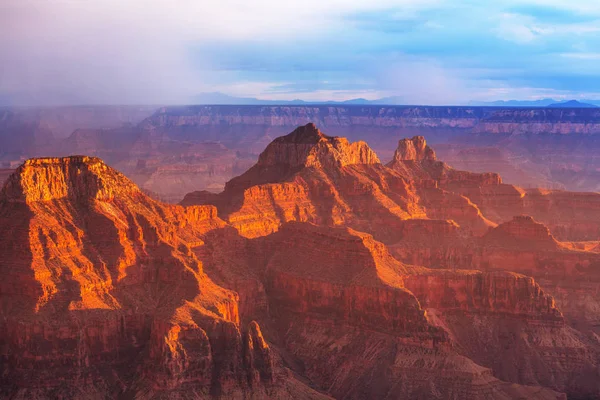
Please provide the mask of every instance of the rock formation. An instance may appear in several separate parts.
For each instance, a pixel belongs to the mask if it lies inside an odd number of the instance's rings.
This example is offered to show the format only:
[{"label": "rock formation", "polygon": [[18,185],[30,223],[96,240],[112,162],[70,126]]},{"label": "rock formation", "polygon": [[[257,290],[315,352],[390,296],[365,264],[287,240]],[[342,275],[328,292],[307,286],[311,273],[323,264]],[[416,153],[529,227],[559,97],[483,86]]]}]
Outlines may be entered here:
[{"label": "rock formation", "polygon": [[434,151],[431,147],[427,145],[425,138],[421,136],[416,136],[411,139],[404,139],[400,140],[392,161],[386,166],[401,173],[411,180],[421,182],[428,186],[438,186],[444,188],[451,188],[455,186],[478,187],[492,185],[498,185],[502,183],[500,176],[495,173],[474,173],[466,171],[459,171],[438,160]]},{"label": "rock formation", "polygon": [[[447,328],[438,322],[437,311],[468,319],[485,317],[499,325],[504,321],[520,321],[511,333],[524,328],[548,335],[550,330],[563,339],[565,327],[562,316],[549,296],[545,295],[532,279],[515,274],[489,274],[473,271],[432,270],[403,264],[394,259],[383,244],[374,240],[372,236],[346,228],[319,227],[308,223],[288,222],[275,234],[251,240],[227,234],[228,250],[217,244],[202,255],[207,259],[217,259],[219,266],[207,266],[223,286],[236,289],[240,295],[240,308],[263,316],[261,325],[266,325],[290,365],[302,365],[302,374],[319,387],[326,387],[335,398],[413,397],[424,398],[435,396],[446,398],[455,394],[475,398],[490,396],[557,398],[557,394],[525,386],[511,386],[494,378],[490,369],[475,364],[454,349],[463,345],[448,336]],[[538,357],[545,349],[532,344],[533,350],[526,354],[512,354],[516,358]],[[545,383],[558,388],[559,384],[547,380]],[[438,290],[446,285],[446,292]]]},{"label": "rock formation", "polygon": [[169,396],[193,390],[197,398],[250,394],[258,398],[265,396],[276,379],[270,351],[257,324],[239,325],[238,294],[218,286],[203,272],[202,265],[192,251],[192,247],[202,245],[205,232],[224,226],[211,206],[189,207],[167,206],[150,199],[125,177],[96,158],[78,157],[27,160],[10,178],[0,194],[0,240],[6,248],[0,255],[3,279],[0,288],[2,371],[2,395],[10,397],[45,398],[135,397],[141,395],[153,397]]},{"label": "rock formation", "polygon": [[[0,194],[0,241],[9,251],[0,252],[0,317],[1,396],[13,398],[227,398],[326,399],[403,398],[542,399],[593,398],[600,397],[600,347],[597,339],[600,304],[594,299],[600,283],[598,242],[565,242],[554,226],[510,210],[535,209],[549,220],[557,208],[580,201],[593,211],[594,196],[561,197],[560,192],[529,191],[503,183],[497,174],[458,171],[439,161],[422,136],[400,141],[392,162],[384,166],[367,144],[325,134],[310,123],[270,142],[251,169],[226,183],[223,193],[195,192],[185,197],[183,206],[167,205],[151,198],[133,182],[95,156],[28,159],[7,180]],[[167,126],[178,128],[183,138],[196,116],[180,120],[158,113],[152,120],[161,123],[141,126],[139,139],[129,149],[152,148]],[[572,212],[553,220],[575,230],[581,214]],[[596,221],[592,215],[585,230],[590,234]]]},{"label": "rock formation", "polygon": [[[423,139],[419,138],[406,142],[407,156],[422,157],[415,152],[426,153],[428,158],[421,161],[411,160],[396,162],[409,164],[408,168],[386,168],[368,146],[361,142],[351,144],[343,138],[329,137],[318,130],[314,124],[308,124],[287,135],[274,140],[259,157],[257,164],[240,176],[229,181],[220,195],[214,195],[204,192],[197,192],[187,195],[182,204],[212,204],[217,206],[221,215],[246,236],[251,237],[265,235],[277,230],[279,225],[288,221],[304,221],[334,226],[343,224],[359,230],[371,232],[379,239],[385,241],[394,241],[395,233],[389,228],[397,228],[402,220],[413,218],[454,218],[467,230],[482,233],[494,224],[484,218],[478,208],[466,198],[438,188],[428,169],[437,170],[439,165],[446,168],[442,163],[436,161],[433,151],[427,147]],[[466,173],[460,176],[470,176]]]},{"label": "rock formation", "polygon": [[424,137],[420,136],[416,136],[411,139],[403,139],[399,141],[398,146],[394,154],[393,162],[412,161],[422,161],[426,160],[431,161],[436,161],[436,155],[432,148],[427,145]]},{"label": "rock formation", "polygon": [[[188,194],[181,204],[186,205],[204,203],[217,205],[222,216],[247,237],[261,236],[276,231],[284,221],[307,221],[319,224],[334,225],[346,224],[356,228],[375,224],[385,218],[388,226],[413,215],[424,215],[414,203],[414,196],[405,180],[379,163],[379,159],[364,142],[349,143],[346,139],[328,136],[319,131],[313,124],[308,124],[287,135],[274,140],[259,157],[258,162],[244,174],[229,181],[220,195],[214,195],[201,192]],[[381,237],[385,237],[387,229],[382,225]]]}]

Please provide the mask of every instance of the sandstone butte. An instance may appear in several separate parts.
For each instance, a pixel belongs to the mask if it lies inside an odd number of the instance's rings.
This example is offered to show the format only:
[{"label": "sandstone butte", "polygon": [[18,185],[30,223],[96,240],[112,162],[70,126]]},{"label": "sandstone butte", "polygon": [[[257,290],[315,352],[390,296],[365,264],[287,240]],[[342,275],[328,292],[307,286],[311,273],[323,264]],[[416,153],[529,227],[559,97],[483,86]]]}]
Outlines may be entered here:
[{"label": "sandstone butte", "polygon": [[[501,255],[521,251],[545,253],[568,267],[593,275],[597,269],[593,261],[569,265],[571,254],[594,258],[594,243],[558,242],[546,227],[525,216],[500,225],[487,218],[478,205],[459,190],[502,185],[496,175],[481,176],[452,170],[436,159],[421,137],[402,142],[391,165],[384,166],[366,144],[324,135],[310,124],[272,142],[249,171],[227,183],[223,194],[194,193],[186,197],[186,206],[165,205],[148,197],[128,179],[96,158],[80,156],[28,160],[11,175],[0,193],[0,229],[2,281],[0,287],[1,396],[12,398],[135,398],[344,399],[389,398],[555,399],[600,397],[598,339],[585,320],[560,310],[581,293],[565,284],[558,303],[537,281],[539,263],[532,258],[531,277],[523,275],[515,254],[503,268]],[[459,244],[454,253],[444,253],[444,244]],[[438,254],[444,265],[431,261]]]}]

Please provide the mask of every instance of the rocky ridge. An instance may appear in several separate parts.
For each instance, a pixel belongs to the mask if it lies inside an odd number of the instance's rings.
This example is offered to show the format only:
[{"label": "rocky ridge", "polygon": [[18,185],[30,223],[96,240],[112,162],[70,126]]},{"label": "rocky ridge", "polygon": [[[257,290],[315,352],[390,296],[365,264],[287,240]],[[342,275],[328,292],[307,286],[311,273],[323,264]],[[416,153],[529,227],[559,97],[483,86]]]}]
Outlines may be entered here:
[{"label": "rocky ridge", "polygon": [[224,225],[211,206],[185,208],[161,204],[143,195],[134,184],[96,158],[72,157],[68,158],[29,160],[11,176],[0,194],[0,219],[4,228],[0,233],[0,239],[8,248],[0,257],[4,279],[1,284],[2,386],[3,396],[36,398],[68,398],[133,396],[141,390],[154,395],[183,393],[190,387],[196,388],[197,398],[211,397],[216,393],[229,396],[238,396],[250,390],[263,394],[275,379],[268,345],[262,340],[259,325],[240,326],[237,294],[218,286],[203,272],[201,262],[192,254],[191,247],[201,245],[203,233]]},{"label": "rocky ridge", "polygon": [[[432,176],[427,175],[427,179],[417,179],[415,169],[398,169],[383,166],[365,143],[350,144],[345,140],[327,137],[310,123],[288,135],[274,140],[260,156],[258,162],[245,173],[229,181],[220,195],[203,192],[189,193],[181,204],[212,204],[218,207],[222,216],[245,235],[252,237],[268,234],[276,230],[279,225],[290,220],[335,226],[344,224],[359,230],[373,232],[379,240],[394,241],[390,226],[395,228],[404,220],[412,218],[455,218],[468,231],[484,232],[492,223],[484,218],[478,208],[465,197],[439,189]],[[422,138],[418,139],[430,158],[421,161],[409,160],[400,162],[413,166],[427,163],[426,167],[418,167],[428,173],[431,162],[434,169],[440,164]],[[411,151],[415,149],[414,143],[410,141]],[[276,160],[293,160],[285,163]],[[452,180],[460,180],[465,174]]]},{"label": "rocky ridge", "polygon": [[[513,224],[489,224],[475,203],[455,189],[500,186],[494,176],[461,175],[438,161],[421,138],[406,141],[400,170],[382,165],[367,145],[325,135],[311,124],[273,142],[249,171],[228,183],[223,194],[197,193],[188,197],[190,203],[199,201],[215,205],[169,206],[151,199],[126,178],[94,157],[29,160],[11,177],[0,194],[0,218],[4,226],[0,239],[14,250],[0,256],[6,278],[2,286],[3,344],[5,395],[27,397],[75,397],[79,386],[100,397],[199,398],[407,398],[564,398],[560,391],[576,396],[597,395],[597,347],[587,335],[575,329],[545,289],[528,276],[491,268],[456,244],[488,243],[490,249],[502,249],[507,237],[516,237],[519,245],[575,254],[574,244],[561,244],[548,230],[526,217],[517,218]],[[439,238],[433,244],[456,249],[441,269],[425,257],[436,248],[422,245],[432,234]],[[413,241],[421,241],[414,258],[423,262],[404,262]],[[452,213],[458,222],[439,219],[436,213]],[[80,377],[75,386],[62,384],[71,376]],[[415,179],[416,170],[428,174],[425,180]],[[428,167],[432,163],[443,172],[436,175]],[[33,375],[43,363],[46,372]],[[485,223],[477,233],[475,220]],[[524,365],[517,372],[511,365]]]}]

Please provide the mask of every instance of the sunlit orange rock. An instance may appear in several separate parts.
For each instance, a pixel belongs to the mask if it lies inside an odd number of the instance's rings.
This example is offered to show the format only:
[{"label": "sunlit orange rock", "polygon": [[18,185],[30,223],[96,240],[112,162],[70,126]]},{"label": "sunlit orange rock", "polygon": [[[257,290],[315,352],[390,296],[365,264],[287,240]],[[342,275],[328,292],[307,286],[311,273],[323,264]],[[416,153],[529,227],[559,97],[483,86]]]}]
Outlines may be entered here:
[{"label": "sunlit orange rock", "polygon": [[256,324],[240,325],[237,293],[218,286],[206,275],[192,248],[203,244],[203,234],[225,225],[212,206],[188,207],[168,206],[150,199],[125,177],[96,158],[77,156],[66,158],[33,159],[24,163],[8,180],[0,194],[0,242],[7,251],[0,252],[0,266],[3,278],[0,287],[2,378],[2,395],[35,398],[74,398],[134,396],[142,392],[152,396],[174,395],[194,388],[200,398],[216,395],[238,396],[250,390],[263,397],[274,380],[269,348],[260,338],[260,329]]},{"label": "sunlit orange rock", "polygon": [[301,221],[333,226],[346,225],[356,229],[371,232],[379,239],[394,242],[395,232],[401,221],[412,218],[455,219],[465,231],[482,234],[494,224],[483,216],[478,207],[465,197],[437,187],[439,182],[481,182],[495,184],[500,180],[496,175],[471,174],[454,170],[435,160],[435,153],[426,144],[423,138],[401,141],[394,161],[385,167],[364,142],[349,143],[346,139],[326,136],[312,124],[308,124],[287,135],[274,140],[260,156],[256,165],[240,176],[228,182],[223,193],[216,195],[205,192],[189,193],[181,204],[215,204],[221,215],[247,237],[256,237],[276,231],[281,224],[288,221]]},{"label": "sunlit orange rock", "polygon": [[314,124],[308,124],[285,136],[275,139],[261,154],[257,163],[245,173],[229,181],[221,194],[217,195],[201,192],[188,194],[181,204],[215,204],[219,210],[220,215],[247,237],[257,237],[276,231],[281,224],[288,221],[311,222],[324,225],[346,225],[357,229],[371,231],[384,240],[394,233],[389,229],[404,219],[425,215],[410,184],[398,174],[382,165],[372,150],[363,142],[349,143],[346,139],[328,136],[319,131]]}]

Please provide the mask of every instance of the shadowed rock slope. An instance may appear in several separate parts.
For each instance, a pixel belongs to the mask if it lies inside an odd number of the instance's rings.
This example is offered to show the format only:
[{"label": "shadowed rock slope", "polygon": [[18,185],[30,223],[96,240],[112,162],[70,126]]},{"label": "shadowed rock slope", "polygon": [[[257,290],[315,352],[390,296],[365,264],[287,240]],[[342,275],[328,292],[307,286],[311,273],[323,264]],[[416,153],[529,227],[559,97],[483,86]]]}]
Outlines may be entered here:
[{"label": "shadowed rock slope", "polygon": [[[315,386],[324,388],[336,398],[353,399],[378,398],[561,398],[558,394],[531,386],[508,384],[495,378],[490,368],[475,363],[460,352],[462,345],[449,335],[449,328],[421,304],[433,307],[430,311],[465,319],[484,317],[500,326],[510,320],[513,334],[526,327],[537,333],[553,329],[557,337],[563,337],[568,329],[554,303],[531,279],[518,274],[471,271],[433,270],[401,263],[392,257],[385,246],[370,235],[342,227],[334,228],[290,221],[271,235],[253,239],[244,238],[234,229],[215,231],[204,247],[195,250],[204,262],[208,274],[221,285],[240,293],[241,320],[256,318],[264,328],[268,338],[288,365],[304,376]],[[546,348],[535,348],[525,354],[508,351],[515,358],[531,359],[532,354],[542,354]],[[536,385],[533,377],[526,383]]]}]

